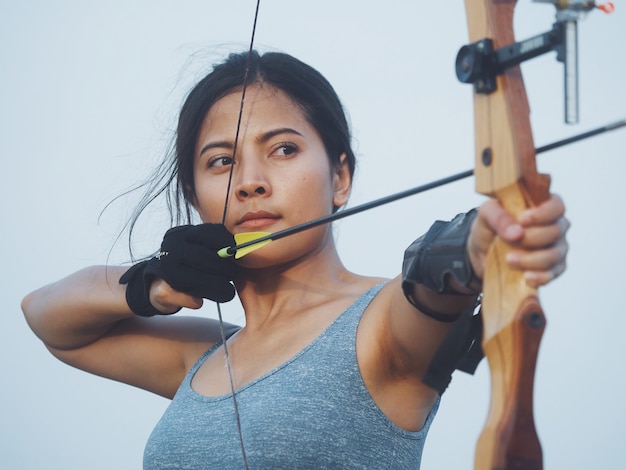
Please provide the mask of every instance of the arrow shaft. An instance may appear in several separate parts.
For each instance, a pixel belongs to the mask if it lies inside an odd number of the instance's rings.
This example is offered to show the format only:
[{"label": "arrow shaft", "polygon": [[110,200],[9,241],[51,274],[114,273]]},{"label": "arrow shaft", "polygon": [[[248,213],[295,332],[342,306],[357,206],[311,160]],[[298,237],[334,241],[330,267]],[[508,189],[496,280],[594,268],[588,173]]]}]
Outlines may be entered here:
[{"label": "arrow shaft", "polygon": [[[236,251],[265,241],[275,241],[288,236],[371,209],[451,183],[472,176],[475,171],[467,170],[462,172],[387,196],[350,208],[333,213],[308,222],[291,227],[226,249],[227,255],[234,255]],[[537,148],[536,153],[542,153],[575,142],[626,126],[626,118],[607,125]]]}]

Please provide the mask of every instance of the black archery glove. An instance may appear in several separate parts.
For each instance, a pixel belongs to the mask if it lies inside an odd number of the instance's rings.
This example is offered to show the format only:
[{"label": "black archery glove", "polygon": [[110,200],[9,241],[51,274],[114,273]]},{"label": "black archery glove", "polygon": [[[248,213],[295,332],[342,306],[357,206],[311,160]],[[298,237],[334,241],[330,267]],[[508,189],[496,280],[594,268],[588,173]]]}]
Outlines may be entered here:
[{"label": "black archery glove", "polygon": [[126,299],[129,306],[134,313],[141,316],[150,316],[164,314],[151,304],[149,296],[151,283],[156,279],[162,279],[176,290],[197,297],[209,299],[221,303],[234,299],[235,291],[232,282],[235,278],[238,268],[232,257],[222,258],[216,253],[222,248],[235,245],[234,236],[221,224],[202,224],[175,227],[167,231],[162,242],[160,252],[151,259],[132,266],[120,279],[120,284],[127,284]]}]

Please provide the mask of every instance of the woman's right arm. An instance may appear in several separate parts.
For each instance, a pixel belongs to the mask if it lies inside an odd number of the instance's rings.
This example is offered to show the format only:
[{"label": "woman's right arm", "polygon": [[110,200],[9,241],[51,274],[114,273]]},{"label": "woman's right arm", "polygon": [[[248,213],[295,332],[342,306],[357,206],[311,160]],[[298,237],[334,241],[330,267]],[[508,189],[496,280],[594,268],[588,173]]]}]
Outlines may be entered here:
[{"label": "woman's right arm", "polygon": [[144,318],[134,315],[126,303],[126,286],[117,282],[127,267],[94,266],[79,271],[57,282],[38,289],[25,297],[22,303],[22,309],[29,326],[57,358],[75,367],[98,375],[139,387],[170,398],[174,395],[186,372],[201,353],[219,339],[219,328],[216,321],[197,317],[163,316]]}]

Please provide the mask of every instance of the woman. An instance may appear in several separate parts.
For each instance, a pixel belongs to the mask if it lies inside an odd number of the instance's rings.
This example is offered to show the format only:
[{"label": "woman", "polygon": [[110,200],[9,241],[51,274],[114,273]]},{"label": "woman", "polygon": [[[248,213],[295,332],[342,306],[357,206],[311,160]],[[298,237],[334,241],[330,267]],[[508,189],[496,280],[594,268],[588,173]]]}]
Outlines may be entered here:
[{"label": "woman", "polygon": [[[169,189],[188,216],[195,210],[204,224],[175,227],[166,233],[157,256],[130,268],[93,266],[27,295],[22,306],[29,324],[57,358],[83,370],[142,388],[174,400],[149,438],[144,457],[144,468],[419,468],[423,443],[439,403],[439,392],[422,381],[433,356],[459,314],[473,307],[480,290],[487,248],[496,234],[515,247],[509,265],[525,272],[527,282],[539,287],[560,274],[565,266],[567,220],[561,200],[556,196],[514,220],[494,201],[485,202],[480,209],[458,217],[421,238],[408,248],[400,277],[391,280],[361,276],[349,271],[341,264],[329,226],[323,225],[272,243],[236,260],[218,256],[218,250],[235,244],[232,234],[261,231],[274,232],[332,213],[348,203],[355,163],[347,121],[334,90],[318,72],[286,54],[233,54],[191,90],[180,115]],[[172,315],[183,307],[198,309],[205,298],[221,302],[232,300],[236,290],[247,317],[243,329],[204,318]],[[451,269],[447,261],[452,257],[460,269]],[[436,255],[444,245],[447,258]],[[240,115],[243,90],[246,102]]]}]

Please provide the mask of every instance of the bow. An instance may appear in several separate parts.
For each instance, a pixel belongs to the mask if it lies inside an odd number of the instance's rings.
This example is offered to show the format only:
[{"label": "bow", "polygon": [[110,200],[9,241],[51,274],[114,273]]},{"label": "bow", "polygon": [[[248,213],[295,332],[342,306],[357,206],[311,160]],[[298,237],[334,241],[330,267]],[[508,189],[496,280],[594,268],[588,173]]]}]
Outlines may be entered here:
[{"label": "bow", "polygon": [[[475,161],[476,192],[498,199],[504,208],[515,217],[527,208],[540,204],[549,197],[550,176],[537,172],[528,103],[519,65],[521,61],[551,50],[557,50],[560,60],[565,61],[566,93],[566,122],[577,122],[577,113],[575,64],[576,26],[575,16],[562,15],[552,31],[519,43],[514,42],[513,19],[516,0],[465,0],[470,44],[462,48],[457,59],[457,74],[462,81],[474,83]],[[521,272],[507,268],[506,257],[510,248],[497,237],[489,250],[484,278],[483,311],[483,350],[488,360],[491,374],[491,401],[487,420],[477,443],[475,465],[476,470],[507,469],[542,469],[542,453],[533,418],[533,392],[535,365],[546,320],[537,295],[537,289],[526,283]],[[596,6],[594,2],[571,2],[578,11]],[[557,8],[564,10],[569,2],[560,2]]]},{"label": "bow", "polygon": [[[484,278],[483,313],[483,350],[489,362],[491,374],[491,403],[488,418],[477,444],[475,469],[541,468],[542,454],[533,419],[532,400],[534,371],[540,341],[546,321],[538,299],[536,289],[526,284],[521,272],[509,269],[505,260],[509,248],[500,239],[496,239],[489,250]],[[474,91],[474,108],[476,156],[475,171],[477,192],[497,198],[506,210],[516,216],[529,207],[539,204],[548,198],[550,178],[536,171],[534,144],[530,127],[528,103],[519,67],[514,66],[496,77],[495,90],[488,94]],[[500,2],[481,0],[465,0],[470,42],[475,43],[485,38],[491,38],[495,49],[515,42],[513,34],[513,13],[516,1]]]}]

